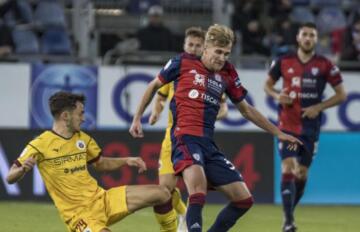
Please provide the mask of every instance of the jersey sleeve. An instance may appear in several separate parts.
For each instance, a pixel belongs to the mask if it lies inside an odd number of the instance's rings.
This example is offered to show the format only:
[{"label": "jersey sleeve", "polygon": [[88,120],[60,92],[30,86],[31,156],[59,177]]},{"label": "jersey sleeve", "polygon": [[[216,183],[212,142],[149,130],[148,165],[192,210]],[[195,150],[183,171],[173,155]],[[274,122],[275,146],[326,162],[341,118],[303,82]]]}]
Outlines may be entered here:
[{"label": "jersey sleeve", "polygon": [[32,157],[35,158],[36,162],[39,162],[42,156],[41,152],[33,145],[29,143],[24,149],[18,158],[13,162],[19,167],[23,165],[23,164],[27,159]]},{"label": "jersey sleeve", "polygon": [[327,82],[331,84],[334,87],[343,82],[342,77],[339,68],[335,65],[328,61],[327,65],[327,69],[328,71],[326,77],[325,77]]},{"label": "jersey sleeve", "polygon": [[93,138],[90,138],[90,141],[88,142],[87,149],[87,162],[90,164],[95,162],[100,158],[101,154],[101,149]]},{"label": "jersey sleeve", "polygon": [[158,91],[158,94],[164,97],[167,97],[169,95],[170,87],[171,84],[165,84],[167,85],[163,85]]},{"label": "jersey sleeve", "polygon": [[243,86],[234,67],[232,66],[229,71],[230,76],[230,80],[228,84],[226,89],[226,93],[229,97],[231,101],[235,104],[240,102],[246,97],[247,93],[247,91]]},{"label": "jersey sleeve", "polygon": [[270,67],[268,74],[275,82],[279,80],[282,75],[281,74],[281,59],[276,59],[278,60],[273,60]]},{"label": "jersey sleeve", "polygon": [[176,57],[168,61],[166,65],[163,67],[158,75],[158,79],[159,78],[161,82],[165,84],[173,81],[177,79],[180,73],[181,56],[176,56]]}]

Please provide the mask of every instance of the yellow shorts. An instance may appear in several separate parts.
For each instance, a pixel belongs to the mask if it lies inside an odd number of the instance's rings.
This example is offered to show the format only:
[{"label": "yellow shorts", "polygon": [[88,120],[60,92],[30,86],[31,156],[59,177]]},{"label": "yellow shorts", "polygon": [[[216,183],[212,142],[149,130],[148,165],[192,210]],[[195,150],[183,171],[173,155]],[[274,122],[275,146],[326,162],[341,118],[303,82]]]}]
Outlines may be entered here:
[{"label": "yellow shorts", "polygon": [[119,221],[129,214],[126,201],[126,186],[121,186],[119,187],[111,188],[98,198],[94,200],[92,204],[85,208],[75,215],[73,217],[67,225],[68,231],[71,232],[99,232],[101,229],[108,228],[107,226]]},{"label": "yellow shorts", "polygon": [[171,160],[172,146],[171,140],[170,137],[170,130],[166,130],[166,134],[164,139],[162,143],[160,155],[159,164],[159,175],[170,174],[174,174],[173,164]]}]

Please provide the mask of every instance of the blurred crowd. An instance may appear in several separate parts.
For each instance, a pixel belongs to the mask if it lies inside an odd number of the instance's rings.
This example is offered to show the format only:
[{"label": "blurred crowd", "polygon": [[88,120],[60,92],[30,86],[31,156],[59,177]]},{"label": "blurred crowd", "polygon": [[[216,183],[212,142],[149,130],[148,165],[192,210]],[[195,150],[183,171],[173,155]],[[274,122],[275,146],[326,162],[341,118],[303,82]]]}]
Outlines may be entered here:
[{"label": "blurred crowd", "polygon": [[[252,55],[268,57],[276,57],[294,50],[296,46],[296,35],[298,26],[305,22],[315,22],[319,31],[319,40],[317,51],[335,61],[360,61],[360,1],[354,0],[222,0],[223,4],[229,5],[232,10],[228,11],[229,25],[236,31],[237,41],[235,55]],[[66,23],[63,2],[58,0],[0,0],[0,58],[12,54],[71,55],[76,53],[78,47],[74,41]],[[196,1],[182,0],[177,1],[169,0],[142,0],[122,1],[118,2],[127,2],[124,10],[130,14],[137,14],[145,17],[145,23],[139,25],[130,37],[137,38],[139,42],[139,49],[146,51],[171,51],[178,52],[182,50],[183,34],[174,33],[175,23],[164,22],[167,14],[166,10],[170,9],[175,4],[191,7],[195,9],[205,9],[212,10],[212,0],[200,0]],[[115,39],[104,36],[99,42],[100,55],[104,56],[106,52],[121,40],[117,36]],[[187,16],[183,14],[179,19]],[[193,26],[199,26],[194,22]]]},{"label": "blurred crowd", "polygon": [[240,32],[241,38],[241,46],[243,54],[257,54],[274,57],[287,53],[295,49],[296,45],[296,35],[298,26],[302,23],[307,22],[315,22],[319,31],[319,41],[317,49],[318,52],[327,56],[334,61],[342,60],[351,61],[356,61],[360,60],[360,4],[356,1],[324,0],[273,0],[269,1],[255,0],[245,0],[241,1],[233,0],[234,10],[232,17],[232,28]]},{"label": "blurred crowd", "polygon": [[[13,54],[20,55],[71,55],[73,47],[65,19],[64,8],[58,1],[52,0],[41,0],[37,1],[19,0],[0,0],[0,58],[6,56]],[[25,57],[23,61],[27,61]]]}]

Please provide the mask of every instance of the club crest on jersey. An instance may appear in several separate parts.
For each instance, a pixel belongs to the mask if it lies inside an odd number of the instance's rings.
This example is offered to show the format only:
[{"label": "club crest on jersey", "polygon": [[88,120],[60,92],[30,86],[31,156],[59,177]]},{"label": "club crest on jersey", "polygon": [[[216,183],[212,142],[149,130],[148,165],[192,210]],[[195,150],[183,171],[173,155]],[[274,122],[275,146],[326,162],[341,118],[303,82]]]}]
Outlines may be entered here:
[{"label": "club crest on jersey", "polygon": [[188,95],[190,97],[188,98],[195,99],[199,96],[199,92],[195,89],[192,89],[189,93]]},{"label": "club crest on jersey", "polygon": [[76,143],[76,147],[80,150],[84,150],[86,146],[85,147],[85,142],[82,140],[77,140]]},{"label": "club crest on jersey", "polygon": [[311,72],[313,76],[316,76],[319,72],[319,68],[317,67],[313,67],[312,69],[311,67]]},{"label": "club crest on jersey", "polygon": [[200,161],[200,155],[197,153],[195,153],[192,155],[195,160]]},{"label": "club crest on jersey", "polygon": [[194,74],[194,79],[193,84],[196,85],[202,86],[205,87],[205,76],[197,73],[198,72],[194,69],[189,72],[190,73]]},{"label": "club crest on jersey", "polygon": [[291,81],[291,87],[300,87],[301,82],[300,79],[301,81],[300,77],[293,77]]}]

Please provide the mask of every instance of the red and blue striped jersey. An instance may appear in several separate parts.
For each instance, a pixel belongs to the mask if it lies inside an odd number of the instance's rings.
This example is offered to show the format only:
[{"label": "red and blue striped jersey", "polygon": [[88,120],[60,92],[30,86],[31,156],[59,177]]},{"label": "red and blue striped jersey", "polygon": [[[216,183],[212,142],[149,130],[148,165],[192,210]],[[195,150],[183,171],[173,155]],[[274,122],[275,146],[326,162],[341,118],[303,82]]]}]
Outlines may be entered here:
[{"label": "red and blue striped jersey", "polygon": [[290,106],[279,106],[279,129],[290,132],[296,135],[304,135],[314,139],[318,139],[321,123],[321,113],[315,119],[302,118],[303,108],[317,104],[322,101],[323,93],[327,82],[334,87],[342,82],[342,78],[338,67],[334,65],[326,58],[315,54],[307,63],[302,63],[296,54],[292,54],[283,57],[273,62],[269,71],[269,75],[275,82],[282,78],[283,80],[282,88],[293,100],[293,104]]},{"label": "red and blue striped jersey", "polygon": [[210,71],[204,66],[199,57],[192,56],[186,53],[183,53],[168,61],[157,77],[164,83],[174,82],[174,96],[170,103],[170,109],[173,115],[174,123],[172,130],[173,135],[177,136],[186,134],[190,135],[207,137],[212,138],[216,118],[220,105],[222,94],[225,92],[231,100],[235,104],[243,100],[247,93],[247,91],[242,85],[235,69],[233,65],[227,62],[221,70],[217,72]]}]

